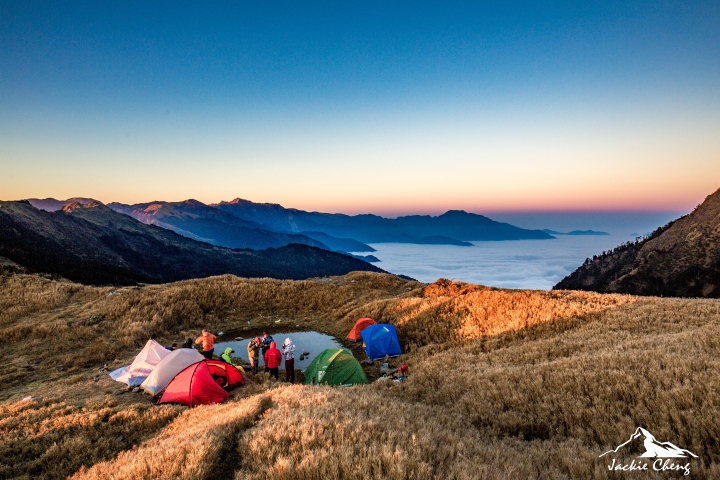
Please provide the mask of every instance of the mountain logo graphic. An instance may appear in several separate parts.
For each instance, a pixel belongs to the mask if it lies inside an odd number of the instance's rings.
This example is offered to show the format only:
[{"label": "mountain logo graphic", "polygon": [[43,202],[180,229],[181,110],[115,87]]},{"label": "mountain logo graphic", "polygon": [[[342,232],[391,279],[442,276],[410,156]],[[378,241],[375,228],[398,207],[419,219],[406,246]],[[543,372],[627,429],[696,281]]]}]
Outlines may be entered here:
[{"label": "mountain logo graphic", "polygon": [[648,431],[641,427],[638,427],[628,440],[617,447],[602,454],[599,457],[612,453],[618,453],[622,448],[627,446],[635,441],[642,441],[645,451],[640,457],[645,458],[698,458],[698,456],[688,450],[680,448],[670,442],[660,442]]}]

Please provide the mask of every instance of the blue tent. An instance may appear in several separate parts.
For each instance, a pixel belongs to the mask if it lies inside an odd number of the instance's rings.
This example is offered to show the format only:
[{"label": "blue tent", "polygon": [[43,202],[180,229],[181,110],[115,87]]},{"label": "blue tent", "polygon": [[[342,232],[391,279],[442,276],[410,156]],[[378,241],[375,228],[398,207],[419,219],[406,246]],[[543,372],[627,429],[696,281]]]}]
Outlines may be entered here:
[{"label": "blue tent", "polygon": [[381,358],[386,355],[395,356],[402,354],[395,327],[389,324],[375,324],[367,327],[361,331],[361,336],[364,343],[365,350],[369,358],[373,360]]}]

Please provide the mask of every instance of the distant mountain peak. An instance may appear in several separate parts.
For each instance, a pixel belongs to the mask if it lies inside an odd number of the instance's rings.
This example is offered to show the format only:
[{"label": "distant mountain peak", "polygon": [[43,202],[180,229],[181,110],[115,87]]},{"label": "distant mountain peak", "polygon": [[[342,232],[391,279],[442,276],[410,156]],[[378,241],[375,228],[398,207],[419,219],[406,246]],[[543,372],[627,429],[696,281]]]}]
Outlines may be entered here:
[{"label": "distant mountain peak", "polygon": [[152,203],[143,209],[143,211],[147,213],[151,213],[156,212],[164,207],[164,204],[159,202],[155,202],[157,203]]},{"label": "distant mountain peak", "polygon": [[32,198],[25,200],[37,209],[48,211],[56,211],[60,210],[65,206],[73,203],[86,204],[97,201],[91,198],[81,197],[74,197],[64,200],[58,200],[54,198],[48,198],[42,199]]},{"label": "distant mountain peak", "polygon": [[102,207],[106,206],[103,203],[96,200],[92,200],[84,204],[78,201],[75,201],[67,204],[61,208],[62,212],[71,213],[78,210],[85,209],[89,209]]},{"label": "distant mountain peak", "polygon": [[[245,205],[250,206],[254,205],[263,206],[268,206],[284,208],[282,205],[275,203],[265,203],[253,202],[249,200],[240,198],[241,197],[237,197],[230,201],[221,201],[217,203],[211,204],[209,205],[214,207],[218,206],[241,205]],[[292,210],[291,208],[287,210]]]}]

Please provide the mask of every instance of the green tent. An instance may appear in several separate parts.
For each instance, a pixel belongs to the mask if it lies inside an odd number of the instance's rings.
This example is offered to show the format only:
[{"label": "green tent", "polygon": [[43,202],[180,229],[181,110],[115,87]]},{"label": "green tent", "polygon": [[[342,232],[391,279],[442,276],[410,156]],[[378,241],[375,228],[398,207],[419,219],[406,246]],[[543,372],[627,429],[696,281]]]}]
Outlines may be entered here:
[{"label": "green tent", "polygon": [[360,364],[349,350],[340,348],[329,348],[319,354],[311,363],[305,372],[305,384],[317,384],[342,385],[365,384],[369,383],[364,373]]}]

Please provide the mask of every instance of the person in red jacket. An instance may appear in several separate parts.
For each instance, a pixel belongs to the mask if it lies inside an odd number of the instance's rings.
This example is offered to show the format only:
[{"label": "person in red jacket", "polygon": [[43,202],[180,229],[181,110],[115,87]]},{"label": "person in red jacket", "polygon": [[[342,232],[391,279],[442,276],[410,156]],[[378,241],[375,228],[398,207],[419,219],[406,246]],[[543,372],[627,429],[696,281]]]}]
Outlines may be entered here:
[{"label": "person in red jacket", "polygon": [[276,342],[272,341],[270,344],[270,347],[264,356],[265,370],[271,374],[277,381],[278,379],[278,370],[282,359],[282,355],[279,349],[276,348]]}]

